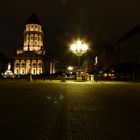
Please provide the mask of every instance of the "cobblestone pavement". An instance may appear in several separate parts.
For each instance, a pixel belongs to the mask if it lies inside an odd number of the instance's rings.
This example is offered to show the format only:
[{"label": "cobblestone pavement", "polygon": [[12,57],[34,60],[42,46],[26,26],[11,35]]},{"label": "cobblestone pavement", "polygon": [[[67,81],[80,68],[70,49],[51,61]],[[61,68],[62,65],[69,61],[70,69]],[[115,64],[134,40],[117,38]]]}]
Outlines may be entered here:
[{"label": "cobblestone pavement", "polygon": [[106,82],[93,83],[91,82],[47,82],[0,82],[0,128],[1,132],[0,136],[0,140],[140,140],[140,83],[134,83]]}]

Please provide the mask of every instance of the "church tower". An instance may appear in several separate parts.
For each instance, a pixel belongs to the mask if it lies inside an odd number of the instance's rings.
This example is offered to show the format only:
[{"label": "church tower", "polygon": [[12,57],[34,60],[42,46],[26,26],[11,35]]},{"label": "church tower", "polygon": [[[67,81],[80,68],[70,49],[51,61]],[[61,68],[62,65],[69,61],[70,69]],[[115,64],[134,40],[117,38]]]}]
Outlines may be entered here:
[{"label": "church tower", "polygon": [[42,28],[40,24],[40,22],[38,18],[34,13],[29,19],[25,27],[24,34],[24,40],[23,51],[34,51],[40,53],[42,53],[43,49],[42,51],[43,47],[43,33]]},{"label": "church tower", "polygon": [[43,35],[42,27],[38,18],[34,13],[28,20],[24,30],[24,35],[23,39],[24,39],[23,43],[23,47],[22,48],[17,50],[16,53],[16,55],[14,57],[14,74],[17,75],[25,75],[29,73],[33,75],[38,75],[44,73],[45,71],[45,51],[43,44],[43,39],[44,33]]}]

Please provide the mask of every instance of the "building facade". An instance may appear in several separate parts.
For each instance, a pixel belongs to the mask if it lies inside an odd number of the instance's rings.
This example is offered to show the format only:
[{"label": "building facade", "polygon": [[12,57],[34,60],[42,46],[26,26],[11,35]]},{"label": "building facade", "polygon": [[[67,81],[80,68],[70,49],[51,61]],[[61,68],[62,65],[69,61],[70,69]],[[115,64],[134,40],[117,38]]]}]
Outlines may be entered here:
[{"label": "building facade", "polygon": [[109,46],[105,46],[102,50],[100,54],[99,54],[97,58],[98,58],[97,67],[98,68],[102,70],[107,70],[119,63],[119,51],[117,46],[111,45],[107,45]]},{"label": "building facade", "polygon": [[116,43],[116,45],[119,49],[119,63],[136,63],[140,64],[140,25],[137,26],[131,30],[126,34],[119,39]]},{"label": "building facade", "polygon": [[13,65],[14,70],[14,74],[17,75],[24,75],[29,74],[29,73],[33,75],[37,75],[41,74],[45,72],[45,54],[46,52],[44,48],[43,39],[44,33],[43,35],[42,27],[38,18],[34,13],[28,20],[26,26],[25,24],[24,35],[23,47],[22,48],[17,50],[16,53],[16,55],[14,57],[14,67]]}]

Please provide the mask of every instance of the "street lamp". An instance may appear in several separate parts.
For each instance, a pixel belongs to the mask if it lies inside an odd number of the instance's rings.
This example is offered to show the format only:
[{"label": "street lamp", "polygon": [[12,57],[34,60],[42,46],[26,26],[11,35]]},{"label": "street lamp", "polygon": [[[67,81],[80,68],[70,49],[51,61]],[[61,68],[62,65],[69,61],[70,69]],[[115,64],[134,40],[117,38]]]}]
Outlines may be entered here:
[{"label": "street lamp", "polygon": [[70,74],[70,78],[72,73],[73,67],[72,66],[68,66],[67,70],[68,70]]},{"label": "street lamp", "polygon": [[67,70],[68,69],[70,72],[71,70],[72,72],[73,68],[72,66],[68,66]]},{"label": "street lamp", "polygon": [[76,54],[77,57],[78,55],[78,64],[77,77],[76,76],[77,80],[82,80],[81,73],[82,75],[82,72],[80,68],[80,58],[83,54],[87,52],[88,46],[84,41],[77,39],[79,40],[74,41],[70,46],[71,51],[75,54]]}]

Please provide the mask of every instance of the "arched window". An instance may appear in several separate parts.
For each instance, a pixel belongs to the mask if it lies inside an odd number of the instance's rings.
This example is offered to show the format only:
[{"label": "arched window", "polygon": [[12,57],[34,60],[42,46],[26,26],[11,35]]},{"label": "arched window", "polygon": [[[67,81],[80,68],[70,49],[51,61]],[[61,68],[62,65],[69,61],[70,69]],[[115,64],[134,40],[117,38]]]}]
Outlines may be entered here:
[{"label": "arched window", "polygon": [[23,63],[21,64],[22,68],[25,68],[25,63]]},{"label": "arched window", "polygon": [[16,63],[16,68],[19,68],[19,63]]},{"label": "arched window", "polygon": [[40,63],[39,62],[38,67],[42,67],[42,64]]},{"label": "arched window", "polygon": [[33,68],[37,67],[36,66],[36,63],[33,63]]}]

